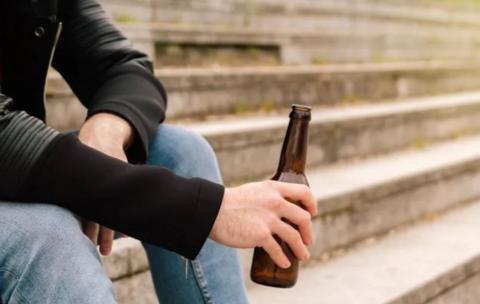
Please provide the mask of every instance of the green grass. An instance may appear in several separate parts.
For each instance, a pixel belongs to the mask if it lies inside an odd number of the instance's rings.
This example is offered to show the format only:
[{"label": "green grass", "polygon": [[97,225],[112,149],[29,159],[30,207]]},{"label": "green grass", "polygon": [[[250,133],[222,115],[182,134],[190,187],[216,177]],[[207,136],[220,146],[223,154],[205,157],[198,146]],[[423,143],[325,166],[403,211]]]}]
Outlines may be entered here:
[{"label": "green grass", "polygon": [[416,149],[422,150],[428,147],[431,144],[424,138],[418,138],[413,141],[412,146]]},{"label": "green grass", "polygon": [[239,101],[234,104],[234,113],[237,114],[243,114],[249,111],[247,104],[245,102]]},{"label": "green grass", "polygon": [[272,101],[264,101],[261,106],[261,111],[268,113],[272,112],[274,109],[274,102]]},{"label": "green grass", "polygon": [[137,18],[134,17],[129,15],[123,14],[115,15],[115,17],[114,18],[116,22],[121,23],[134,23],[138,22]]},{"label": "green grass", "polygon": [[327,63],[325,59],[321,57],[316,56],[318,57],[313,58],[311,62],[314,65],[323,65]]}]

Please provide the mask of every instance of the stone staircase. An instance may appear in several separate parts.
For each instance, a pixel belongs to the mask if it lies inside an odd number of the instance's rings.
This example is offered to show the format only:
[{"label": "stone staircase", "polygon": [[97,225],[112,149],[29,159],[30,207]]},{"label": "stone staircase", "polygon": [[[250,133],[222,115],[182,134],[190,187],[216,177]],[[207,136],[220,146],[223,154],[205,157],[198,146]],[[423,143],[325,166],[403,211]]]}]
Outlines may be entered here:
[{"label": "stone staircase", "polygon": [[[275,170],[288,119],[288,108],[293,102],[313,106],[307,175],[319,205],[319,214],[313,221],[318,240],[311,246],[312,260],[303,265],[298,283],[293,289],[272,289],[253,284],[247,279],[252,251],[243,249],[240,253],[251,303],[400,304],[476,304],[480,302],[480,157],[480,66],[477,57],[479,27],[478,10],[451,7],[453,1],[410,1],[338,0],[333,1],[233,0],[190,1],[186,0],[102,0],[113,17],[135,44],[155,56],[155,44],[272,47],[279,51],[280,66],[162,68],[155,73],[167,88],[169,98],[168,123],[180,125],[206,137],[216,151],[227,186],[268,178]],[[139,242],[132,239],[120,239],[115,242],[113,255],[103,258],[105,268],[114,282],[120,303],[156,303],[145,254]],[[77,129],[86,114],[59,75],[52,73],[49,78],[47,95],[48,123],[62,130]]]},{"label": "stone staircase", "polygon": [[[480,232],[478,223],[480,190],[480,142],[479,128],[480,92],[471,91],[426,97],[334,107],[314,107],[309,155],[308,177],[317,199],[320,213],[313,221],[318,240],[311,248],[313,261],[304,266],[298,287],[284,291],[256,286],[247,281],[252,303],[474,303],[478,293],[474,283],[478,281],[480,244],[474,240]],[[265,117],[245,115],[240,117],[232,116],[198,122],[176,122],[205,136],[217,152],[224,176],[229,184],[264,178],[274,171],[287,121],[286,113],[280,112]],[[105,266],[113,279],[122,303],[155,303],[145,256],[138,241],[128,239],[117,241],[113,255],[104,259]],[[246,274],[251,260],[251,251],[241,251],[242,261]],[[245,163],[252,169],[245,174]]]},{"label": "stone staircase", "polygon": [[[345,106],[366,103],[376,103],[411,97],[476,90],[480,87],[480,64],[476,62],[454,61],[416,61],[414,62],[343,64],[317,66],[313,65],[299,66],[216,68],[174,68],[157,70],[156,74],[167,89],[169,102],[168,119],[173,120],[181,118],[204,119],[209,115],[240,114],[263,110],[263,114],[287,107],[294,102],[315,106]],[[64,130],[76,127],[83,121],[85,113],[67,86],[58,74],[52,73],[49,78],[47,90],[47,108],[50,115],[49,124]]]},{"label": "stone staircase", "polygon": [[263,287],[256,287],[249,290],[252,303],[277,303],[281,304],[300,303],[315,304],[319,303],[338,304],[350,303],[363,304],[379,303],[404,304],[417,304],[421,303],[438,304],[478,303],[480,294],[478,286],[480,282],[480,247],[478,243],[480,202],[476,202],[455,210],[437,219],[424,222],[402,230],[370,244],[364,244],[341,256],[326,262],[319,262],[304,268],[298,283],[295,289],[273,291]]},{"label": "stone staircase", "polygon": [[[211,70],[205,69],[175,69],[158,71],[158,76],[166,85],[170,95],[169,123],[179,124],[206,137],[216,151],[226,183],[230,185],[267,178],[274,172],[287,122],[288,105],[294,101],[313,105],[307,177],[318,200],[320,213],[313,221],[318,240],[311,248],[313,261],[304,265],[298,286],[285,292],[252,285],[246,277],[252,303],[476,303],[480,250],[474,238],[480,231],[474,219],[479,210],[477,201],[480,197],[480,97],[479,85],[480,66],[474,63],[450,62],[389,63],[312,66],[231,68]],[[103,259],[105,267],[113,280],[121,303],[156,303],[146,258],[139,242],[128,238],[116,241],[113,255]],[[49,80],[48,105],[50,123],[64,129],[78,127],[83,111],[60,78],[53,74]],[[241,251],[242,262],[246,275],[251,261],[251,251]],[[246,100],[241,109],[232,96]],[[455,220],[467,214],[465,222]],[[271,99],[266,108],[266,95]]]},{"label": "stone staircase", "polygon": [[441,3],[455,1],[386,1],[364,0],[299,0],[294,1],[274,0],[215,0],[203,1],[181,0],[102,0],[102,2],[129,37],[148,53],[154,56],[156,43],[181,47],[186,44],[203,45],[231,46],[246,45],[253,47],[271,46],[275,47],[283,64],[299,64],[345,62],[371,62],[442,59],[467,59],[478,58],[478,9],[471,9],[467,6],[457,5],[446,6]]}]

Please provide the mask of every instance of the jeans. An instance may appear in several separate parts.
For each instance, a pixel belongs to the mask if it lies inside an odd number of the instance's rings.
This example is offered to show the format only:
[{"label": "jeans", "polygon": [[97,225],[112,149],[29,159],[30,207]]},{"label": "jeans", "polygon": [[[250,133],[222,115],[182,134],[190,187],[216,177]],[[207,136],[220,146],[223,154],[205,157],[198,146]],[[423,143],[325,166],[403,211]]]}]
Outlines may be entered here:
[{"label": "jeans", "polygon": [[[64,303],[87,304],[98,303],[105,304],[116,303],[112,283],[103,269],[96,248],[82,232],[77,218],[69,211],[53,205],[0,202],[0,303],[5,304],[30,303]],[[248,303],[236,251],[209,240],[205,244],[196,260],[188,262],[188,278],[185,277],[185,263],[183,258],[173,252],[144,243],[156,292],[161,304],[178,303],[194,304],[199,303],[241,304]],[[220,183],[221,179],[217,163],[213,151],[203,138],[180,128],[168,125],[161,125],[150,147],[149,164],[166,167],[181,175],[191,177],[200,177]]]}]

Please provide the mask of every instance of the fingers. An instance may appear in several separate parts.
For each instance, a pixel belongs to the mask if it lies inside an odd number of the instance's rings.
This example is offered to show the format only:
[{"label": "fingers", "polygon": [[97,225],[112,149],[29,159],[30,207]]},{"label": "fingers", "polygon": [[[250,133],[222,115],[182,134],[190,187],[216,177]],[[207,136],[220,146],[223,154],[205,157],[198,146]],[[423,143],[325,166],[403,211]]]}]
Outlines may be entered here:
[{"label": "fingers", "polygon": [[105,256],[110,254],[112,249],[114,237],[114,231],[108,228],[104,227],[100,227],[99,240],[99,245],[100,253]]},{"label": "fingers", "polygon": [[296,205],[286,201],[281,206],[278,212],[279,216],[286,219],[293,224],[297,226],[304,243],[304,244],[309,245],[313,244],[314,238],[311,217],[310,213],[304,210]]},{"label": "fingers", "polygon": [[110,255],[113,245],[114,231],[105,227],[100,226],[96,223],[87,220],[83,220],[82,225],[82,229],[86,236],[91,240],[94,245],[99,245],[100,253],[103,255]]},{"label": "fingers", "polygon": [[286,268],[290,267],[291,264],[289,260],[278,243],[271,234],[265,241],[262,246],[263,248],[277,265],[282,268]]},{"label": "fingers", "polygon": [[282,221],[278,221],[276,225],[273,230],[275,234],[288,244],[289,247],[298,259],[304,261],[310,259],[310,253],[305,245],[299,232],[290,225]]},{"label": "fingers", "polygon": [[95,223],[88,220],[83,220],[82,225],[82,229],[85,235],[91,240],[94,245],[97,245],[99,229],[99,225]]},{"label": "fingers", "polygon": [[317,204],[316,200],[308,186],[300,184],[295,184],[279,182],[273,182],[273,186],[277,189],[284,198],[287,198],[292,201],[300,201],[305,208],[312,216],[316,215],[318,211],[317,208]]}]

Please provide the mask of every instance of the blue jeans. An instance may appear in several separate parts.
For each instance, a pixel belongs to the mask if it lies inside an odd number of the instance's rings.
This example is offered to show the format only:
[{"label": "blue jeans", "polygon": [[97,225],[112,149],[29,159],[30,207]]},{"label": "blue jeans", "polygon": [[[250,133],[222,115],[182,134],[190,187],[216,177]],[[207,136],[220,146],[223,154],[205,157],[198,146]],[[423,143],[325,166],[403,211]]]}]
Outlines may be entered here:
[{"label": "blue jeans", "polygon": [[[33,303],[66,303],[87,304],[98,303],[105,304],[116,303],[112,284],[102,267],[96,248],[83,234],[78,221],[72,213],[55,205],[0,202],[0,304]],[[200,303],[248,303],[246,296],[236,251],[208,240],[205,244],[196,260],[189,262],[188,278],[185,278],[185,268],[184,259],[175,253],[152,245],[144,244],[150,264],[152,276],[159,300],[162,304],[177,303],[195,304]],[[169,168],[181,176],[200,177],[220,183],[221,179],[214,153],[211,148],[202,137],[177,127],[166,125],[161,125],[151,146],[148,163]]]}]

